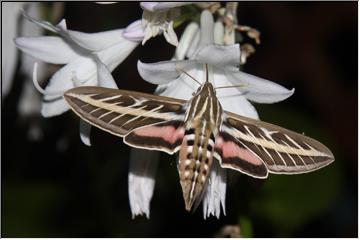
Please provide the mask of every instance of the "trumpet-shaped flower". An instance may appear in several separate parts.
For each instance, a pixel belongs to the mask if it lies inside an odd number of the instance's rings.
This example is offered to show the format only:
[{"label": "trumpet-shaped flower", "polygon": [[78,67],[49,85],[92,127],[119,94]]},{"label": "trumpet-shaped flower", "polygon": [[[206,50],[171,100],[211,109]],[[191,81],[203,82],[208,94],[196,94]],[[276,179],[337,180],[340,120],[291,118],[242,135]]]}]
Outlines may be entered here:
[{"label": "trumpet-shaped flower", "polygon": [[[178,60],[166,61],[149,64],[138,62],[138,70],[143,79],[151,83],[159,85],[156,92],[161,95],[184,99],[190,99],[193,92],[197,89],[198,85],[190,76],[200,81],[205,75],[203,69],[205,63],[209,65],[209,80],[215,87],[238,85],[243,86],[236,88],[228,88],[218,89],[217,95],[224,109],[241,115],[253,118],[259,118],[255,109],[249,101],[261,103],[274,103],[285,99],[293,94],[294,90],[289,90],[277,84],[267,80],[239,71],[240,59],[240,46],[236,44],[224,46],[214,44],[214,22],[210,11],[203,11],[201,18],[200,38],[196,46],[188,46],[187,51],[194,51],[189,60]],[[214,162],[210,175],[210,183],[205,190],[203,200],[203,204],[204,218],[213,215],[219,217],[221,205],[225,214],[226,170],[221,168],[219,164]],[[196,29],[189,38],[194,40],[191,42],[196,44]],[[149,204],[145,202],[142,209],[148,210]],[[134,184],[129,182],[129,192]],[[215,29],[215,35],[219,31]]]},{"label": "trumpet-shaped flower", "polygon": [[140,5],[143,9],[142,19],[134,22],[127,27],[123,34],[124,37],[128,39],[138,41],[142,41],[143,46],[150,38],[163,34],[167,42],[175,46],[179,45],[178,44],[178,39],[176,34],[173,28],[173,24],[175,19],[180,16],[180,9],[178,8],[184,5],[191,4],[188,2],[141,2]]},{"label": "trumpet-shaped flower", "polygon": [[37,37],[24,37],[16,38],[15,42],[18,48],[24,52],[34,57],[43,61],[55,64],[65,64],[50,80],[44,91],[45,95],[43,104],[42,113],[46,118],[64,113],[68,108],[62,97],[62,93],[67,90],[76,86],[85,85],[97,85],[107,87],[116,88],[116,84],[110,73],[116,66],[124,60],[133,49],[137,46],[138,42],[134,42],[124,39],[121,34],[123,30],[121,29],[91,34],[68,30],[64,19],[56,26],[44,21],[38,21],[27,16],[29,20],[51,31],[58,33],[60,37],[47,36]]},{"label": "trumpet-shaped flower", "polygon": [[[90,34],[76,31],[68,30],[66,26],[66,21],[62,20],[59,24],[55,26],[48,22],[36,20],[26,15],[25,16],[31,21],[44,28],[53,32],[57,33],[59,37],[52,36],[30,37],[20,37],[15,39],[16,46],[26,53],[45,62],[56,64],[64,64],[64,66],[54,74],[43,92],[44,96],[41,113],[46,117],[52,117],[63,113],[69,109],[62,96],[63,92],[76,86],[89,85],[118,88],[110,72],[124,60],[140,42],[128,40],[122,37],[123,28],[115,30]],[[80,125],[81,139],[89,146],[89,135],[90,127],[82,121]]]}]

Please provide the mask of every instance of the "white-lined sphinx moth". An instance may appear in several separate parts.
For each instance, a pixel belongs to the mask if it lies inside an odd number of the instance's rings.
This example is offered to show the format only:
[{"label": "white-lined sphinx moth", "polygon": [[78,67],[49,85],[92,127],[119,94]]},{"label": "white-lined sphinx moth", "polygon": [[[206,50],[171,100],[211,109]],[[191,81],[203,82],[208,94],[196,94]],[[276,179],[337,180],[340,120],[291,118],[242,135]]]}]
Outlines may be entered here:
[{"label": "white-lined sphinx moth", "polygon": [[72,110],[83,119],[93,125],[113,134],[124,138],[124,142],[133,147],[145,149],[163,151],[171,154],[180,151],[178,168],[186,209],[190,210],[194,204],[201,196],[214,159],[218,161],[222,167],[236,170],[256,178],[266,178],[268,173],[291,174],[310,172],[325,166],[334,161],[334,157],[330,150],[319,142],[311,138],[271,124],[237,115],[223,110],[211,83],[206,80],[189,101],[124,90],[110,89],[98,87],[80,87],[68,90],[64,95]]}]

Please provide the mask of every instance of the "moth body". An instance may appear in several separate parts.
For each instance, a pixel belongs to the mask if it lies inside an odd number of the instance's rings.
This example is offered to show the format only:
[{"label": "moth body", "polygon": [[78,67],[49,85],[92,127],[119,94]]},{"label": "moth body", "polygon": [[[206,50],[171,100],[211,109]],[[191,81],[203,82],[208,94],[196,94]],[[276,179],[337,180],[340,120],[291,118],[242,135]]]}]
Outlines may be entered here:
[{"label": "moth body", "polygon": [[222,109],[220,103],[216,97],[214,89],[210,83],[205,83],[198,91],[190,101],[190,105],[186,114],[185,125],[185,132],[180,150],[179,163],[179,169],[180,181],[182,188],[186,209],[190,211],[194,203],[200,198],[203,193],[204,187],[207,183],[208,176],[213,164],[213,158],[215,143],[215,136],[218,134],[221,123],[221,119]]}]

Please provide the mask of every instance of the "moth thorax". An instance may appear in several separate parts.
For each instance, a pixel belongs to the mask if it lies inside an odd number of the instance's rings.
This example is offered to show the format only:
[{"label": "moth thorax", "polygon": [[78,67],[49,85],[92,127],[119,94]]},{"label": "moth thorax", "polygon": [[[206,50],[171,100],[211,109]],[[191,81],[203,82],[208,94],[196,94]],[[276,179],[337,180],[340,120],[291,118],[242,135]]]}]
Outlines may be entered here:
[{"label": "moth thorax", "polygon": [[205,136],[198,135],[194,134],[196,130],[190,130],[185,133],[180,151],[179,162],[179,168],[180,182],[182,187],[186,210],[190,211],[194,203],[201,197],[208,178],[210,169],[212,165],[213,145],[209,144],[207,140],[205,140]]}]

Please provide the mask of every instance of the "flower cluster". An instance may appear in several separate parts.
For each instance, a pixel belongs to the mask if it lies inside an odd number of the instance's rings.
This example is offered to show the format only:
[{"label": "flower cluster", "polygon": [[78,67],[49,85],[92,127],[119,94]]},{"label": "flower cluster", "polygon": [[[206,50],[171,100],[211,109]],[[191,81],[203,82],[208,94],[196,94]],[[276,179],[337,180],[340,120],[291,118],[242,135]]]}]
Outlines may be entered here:
[{"label": "flower cluster", "polygon": [[[224,109],[242,115],[253,118],[258,118],[258,114],[250,102],[265,103],[272,103],[284,100],[293,94],[294,90],[289,90],[270,81],[242,72],[239,67],[249,54],[241,51],[240,43],[236,43],[237,30],[245,31],[237,22],[236,14],[237,4],[227,3],[225,8],[211,3],[194,3],[194,6],[184,6],[192,3],[173,2],[145,2],[139,4],[143,9],[142,18],[130,24],[125,28],[91,34],[69,30],[64,19],[56,26],[44,21],[40,21],[26,15],[27,19],[41,27],[57,34],[57,36],[27,37],[22,37],[15,39],[16,46],[26,53],[45,62],[65,65],[54,74],[44,90],[39,87],[36,78],[36,67],[34,71],[34,79],[35,85],[44,95],[44,100],[42,106],[42,114],[46,117],[56,116],[63,113],[69,109],[62,97],[63,92],[73,87],[86,85],[118,88],[111,73],[140,43],[144,44],[151,38],[162,34],[170,44],[177,46],[174,56],[171,60],[154,63],[145,63],[138,61],[138,72],[144,80],[157,85],[155,94],[189,100],[198,86],[190,76],[201,81],[204,75],[203,65],[207,64],[209,68],[209,81],[217,87],[233,85],[238,85],[242,87],[218,89],[217,95]],[[152,151],[133,149],[130,158],[129,183],[129,195],[131,210],[133,216],[145,214],[149,218],[150,210],[150,202],[153,194],[158,157],[158,152]],[[216,162],[210,173],[210,181],[205,190],[203,197],[203,207],[204,219],[212,215],[219,217],[222,209],[225,214],[226,179],[227,171]],[[194,7],[200,16],[200,22],[195,21],[186,21],[187,25],[179,41],[174,30],[175,23],[185,15],[187,7]],[[89,135],[90,127],[86,124],[80,123],[81,137],[84,143],[90,145]],[[255,39],[259,37],[252,28],[247,28],[252,31],[247,34]],[[214,23],[214,15],[218,17]],[[198,19],[194,16],[188,19]]]}]

